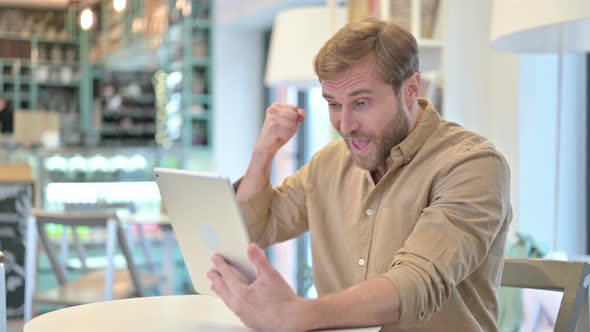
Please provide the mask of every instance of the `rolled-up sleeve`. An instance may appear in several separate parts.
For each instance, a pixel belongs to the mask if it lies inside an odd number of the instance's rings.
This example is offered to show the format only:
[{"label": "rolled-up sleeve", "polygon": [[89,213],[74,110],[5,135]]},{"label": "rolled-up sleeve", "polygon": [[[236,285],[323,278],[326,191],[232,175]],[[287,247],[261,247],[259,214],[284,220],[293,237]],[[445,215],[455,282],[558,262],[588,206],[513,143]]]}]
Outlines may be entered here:
[{"label": "rolled-up sleeve", "polygon": [[[309,177],[309,164],[303,167],[295,174],[286,178],[281,185],[274,188],[269,184],[264,188],[248,200],[238,202],[251,240],[263,248],[267,247],[275,243],[284,241],[295,237],[307,231],[308,227],[306,203],[305,196],[306,184]],[[237,192],[241,180],[233,184]]]},{"label": "rolled-up sleeve", "polygon": [[456,160],[443,167],[431,186],[431,203],[422,212],[412,232],[400,250],[397,251],[388,271],[382,275],[391,280],[398,290],[400,297],[400,319],[397,326],[411,327],[423,324],[449,300],[452,290],[478,268],[486,258],[489,249],[510,212],[509,194],[510,180],[509,168],[504,158],[491,147],[475,149],[464,149]]}]

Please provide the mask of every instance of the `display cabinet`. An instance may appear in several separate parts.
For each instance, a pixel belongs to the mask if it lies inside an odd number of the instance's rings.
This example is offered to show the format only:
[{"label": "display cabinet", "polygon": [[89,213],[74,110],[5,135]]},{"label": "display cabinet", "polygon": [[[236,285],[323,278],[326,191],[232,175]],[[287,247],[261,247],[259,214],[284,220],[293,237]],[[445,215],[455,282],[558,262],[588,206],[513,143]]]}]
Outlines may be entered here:
[{"label": "display cabinet", "polygon": [[115,72],[105,70],[98,74],[95,83],[95,94],[94,110],[95,126],[100,134],[100,143],[104,146],[125,146],[146,147],[155,145],[156,125],[156,99],[154,91],[153,79],[154,73],[145,71]]},{"label": "display cabinet", "polygon": [[181,147],[187,150],[210,150],[212,146],[212,114],[213,110],[212,95],[212,56],[213,26],[212,22],[213,0],[154,0],[143,2],[134,0],[129,2],[125,13],[113,13],[111,4],[104,0],[99,11],[101,16],[99,33],[93,54],[103,68],[119,70],[123,67],[135,70],[148,68],[158,74],[156,77],[163,93],[155,92],[156,100],[156,143],[165,147]]},{"label": "display cabinet", "polygon": [[83,132],[87,127],[82,124],[89,111],[85,102],[85,82],[91,79],[81,71],[87,67],[88,58],[83,56],[85,51],[84,34],[80,32],[76,24],[78,9],[75,5],[64,9],[16,8],[0,8],[0,96],[8,100],[15,110],[43,110],[60,112],[64,127],[71,131],[75,131],[75,135],[63,134],[63,143],[67,145],[78,145],[82,143]]}]

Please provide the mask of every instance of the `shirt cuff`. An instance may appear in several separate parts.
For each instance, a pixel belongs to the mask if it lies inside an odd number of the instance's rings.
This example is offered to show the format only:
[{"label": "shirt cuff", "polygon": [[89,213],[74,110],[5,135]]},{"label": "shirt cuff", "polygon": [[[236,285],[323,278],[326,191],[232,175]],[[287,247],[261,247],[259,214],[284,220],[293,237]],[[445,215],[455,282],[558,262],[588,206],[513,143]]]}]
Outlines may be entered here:
[{"label": "shirt cuff", "polygon": [[382,275],[393,283],[397,290],[400,298],[400,314],[399,321],[394,325],[404,328],[416,327],[426,322],[427,319],[423,304],[418,300],[422,298],[420,291],[415,281],[417,277],[411,270],[400,266],[401,267],[395,267]]}]

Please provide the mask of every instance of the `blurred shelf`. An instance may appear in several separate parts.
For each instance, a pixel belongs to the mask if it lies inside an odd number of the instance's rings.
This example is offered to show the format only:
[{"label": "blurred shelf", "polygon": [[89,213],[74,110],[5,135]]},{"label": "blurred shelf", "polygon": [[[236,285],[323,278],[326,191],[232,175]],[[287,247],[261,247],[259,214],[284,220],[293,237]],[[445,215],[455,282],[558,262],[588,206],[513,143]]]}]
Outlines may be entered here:
[{"label": "blurred shelf", "polygon": [[103,117],[116,118],[128,117],[135,118],[143,118],[152,119],[156,117],[156,109],[147,110],[139,109],[129,110],[107,111],[103,111],[102,114]]},{"label": "blurred shelf", "polygon": [[133,140],[127,139],[121,139],[116,137],[110,138],[112,137],[101,137],[101,145],[97,146],[97,148],[103,147],[107,147],[112,148],[118,150],[133,150],[140,146],[145,149],[150,149],[155,150],[159,148],[159,147],[154,140],[137,139]]},{"label": "blurred shelf", "polygon": [[114,27],[123,23],[124,25],[125,21],[125,16],[123,15],[119,15],[119,17],[109,18],[109,21],[106,27],[106,30],[112,29]]},{"label": "blurred shelf", "polygon": [[[35,39],[39,42],[46,43],[58,44],[71,45],[77,45],[78,43],[76,39],[53,39],[45,37],[40,37],[42,38],[37,38]],[[34,36],[30,39],[35,40]]]},{"label": "blurred shelf", "polygon": [[192,95],[192,103],[195,104],[205,104],[210,105],[211,103],[211,96],[209,95],[202,94],[198,94],[196,95]]},{"label": "blurred shelf", "polygon": [[210,116],[209,113],[205,112],[201,112],[199,113],[189,113],[189,117],[193,120],[208,121],[210,120]]},{"label": "blurred shelf", "polygon": [[203,66],[203,67],[212,65],[211,64],[211,62],[210,58],[206,57],[208,58],[196,58],[192,59],[191,64],[191,65],[196,66]]},{"label": "blurred shelf", "polygon": [[32,61],[30,59],[18,58],[14,58],[0,57],[0,61],[5,67],[13,66],[17,64],[21,66],[30,66]]},{"label": "blurred shelf", "polygon": [[[4,91],[4,97],[8,100],[15,101],[14,91]],[[22,92],[21,90],[19,100],[22,101],[28,101],[26,100],[30,98],[29,92]]]},{"label": "blurred shelf", "polygon": [[141,104],[155,103],[155,97],[152,95],[129,96],[122,95],[122,99],[125,101],[133,102]]},{"label": "blurred shelf", "polygon": [[17,84],[15,83],[26,85],[26,84],[30,84],[30,77],[24,78],[26,77],[20,76],[19,76],[20,78],[18,80],[13,78],[9,78],[9,77],[13,77],[15,75],[11,75],[8,77],[4,77],[3,80],[4,83],[13,84]]},{"label": "blurred shelf", "polygon": [[55,81],[47,81],[41,82],[43,81],[39,81],[36,83],[40,86],[45,87],[65,88],[78,88],[79,86],[79,82],[75,81],[76,82],[68,82],[70,83]]},{"label": "blurred shelf", "polygon": [[59,61],[41,60],[37,60],[35,61],[31,61],[32,64],[40,65],[57,66],[68,66],[72,67],[79,66],[80,63],[75,61],[76,62],[64,61]]},{"label": "blurred shelf", "polygon": [[[189,67],[193,66],[196,67],[207,67],[211,65],[211,61],[209,57],[204,57],[206,58],[194,58],[190,60]],[[185,68],[186,64],[182,61],[180,60],[179,60],[171,62],[168,66],[169,70],[172,71],[181,71]]]},{"label": "blurred shelf", "polygon": [[31,34],[23,34],[4,32],[0,32],[0,39],[10,40],[17,41],[36,41],[44,43],[63,44],[76,45],[77,41],[72,38],[52,38],[47,36]]},{"label": "blurred shelf", "polygon": [[[117,137],[119,138],[126,139],[123,137],[132,136],[139,136],[156,135],[156,128],[122,128],[119,126],[107,126],[109,127],[103,125],[100,130],[101,135],[108,136],[111,138]],[[145,140],[150,142],[151,140]]]}]

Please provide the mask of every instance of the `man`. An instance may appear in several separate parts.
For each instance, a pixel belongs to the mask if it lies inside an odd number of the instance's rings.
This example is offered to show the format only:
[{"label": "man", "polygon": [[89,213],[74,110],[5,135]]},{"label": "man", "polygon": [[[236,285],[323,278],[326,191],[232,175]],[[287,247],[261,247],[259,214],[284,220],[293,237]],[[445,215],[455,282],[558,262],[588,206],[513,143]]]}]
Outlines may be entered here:
[{"label": "man", "polygon": [[[419,99],[420,81],[417,44],[413,36],[394,24],[369,19],[345,26],[321,48],[314,64],[330,113],[331,122],[343,139],[324,148],[294,175],[274,189],[269,183],[271,162],[277,150],[293,136],[305,117],[303,110],[292,105],[274,104],[267,109],[265,121],[246,174],[239,184],[237,194],[253,243],[247,251],[258,272],[257,279],[248,285],[241,282],[226,262],[219,256],[212,257],[216,269],[208,273],[212,288],[246,325],[264,331],[303,331],[332,327],[383,325],[385,331],[497,331],[496,321],[498,313],[496,296],[503,264],[503,250],[511,215],[509,200],[509,169],[505,160],[487,140],[439,117],[428,101]],[[310,231],[315,281],[319,299],[304,299],[297,296],[268,262],[260,248],[295,237],[306,231]]]},{"label": "man", "polygon": [[14,113],[12,109],[6,100],[0,95],[0,133],[4,133],[9,134],[13,132],[13,121]]}]

